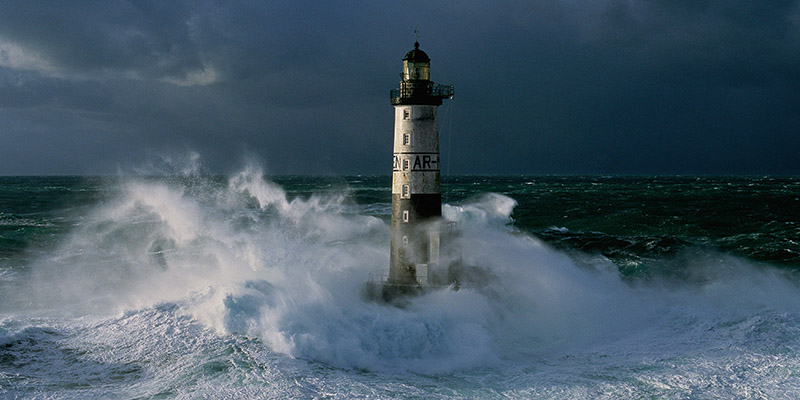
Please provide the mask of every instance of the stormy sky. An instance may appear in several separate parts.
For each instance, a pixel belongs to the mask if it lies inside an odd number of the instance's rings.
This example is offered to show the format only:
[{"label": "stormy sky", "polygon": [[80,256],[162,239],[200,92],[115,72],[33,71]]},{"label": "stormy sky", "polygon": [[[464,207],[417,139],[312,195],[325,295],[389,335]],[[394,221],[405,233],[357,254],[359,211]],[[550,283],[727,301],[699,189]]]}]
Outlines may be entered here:
[{"label": "stormy sky", "polygon": [[442,166],[444,174],[800,174],[800,0],[614,0],[281,2],[227,1],[4,1],[0,2],[0,175],[33,174],[115,174],[163,160],[197,154],[205,171],[228,173],[255,159],[273,174],[390,174],[394,115],[387,92],[398,84],[402,58],[413,46],[417,28],[421,47],[432,59],[432,80],[455,85],[456,98],[440,107]]}]

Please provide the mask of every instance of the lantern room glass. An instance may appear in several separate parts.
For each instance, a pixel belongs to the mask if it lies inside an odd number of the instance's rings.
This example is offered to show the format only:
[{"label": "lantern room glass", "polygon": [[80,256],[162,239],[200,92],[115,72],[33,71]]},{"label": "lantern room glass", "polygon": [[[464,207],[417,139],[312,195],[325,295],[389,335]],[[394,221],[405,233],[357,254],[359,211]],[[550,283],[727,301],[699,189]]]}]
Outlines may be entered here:
[{"label": "lantern room glass", "polygon": [[415,62],[407,60],[403,60],[403,70],[404,74],[403,79],[407,81],[412,80],[430,80],[430,62]]}]

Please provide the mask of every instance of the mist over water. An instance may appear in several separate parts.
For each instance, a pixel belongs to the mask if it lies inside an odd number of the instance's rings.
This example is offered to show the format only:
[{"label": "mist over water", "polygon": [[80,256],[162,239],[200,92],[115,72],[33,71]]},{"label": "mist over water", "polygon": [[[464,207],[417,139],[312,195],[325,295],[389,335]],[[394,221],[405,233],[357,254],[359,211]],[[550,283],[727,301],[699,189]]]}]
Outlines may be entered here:
[{"label": "mist over water", "polygon": [[[371,272],[388,270],[388,208],[353,202],[352,189],[344,185],[297,196],[266,178],[258,167],[252,165],[227,178],[202,177],[191,170],[179,178],[122,178],[114,192],[78,219],[69,234],[6,280],[0,307],[1,385],[24,391],[42,383],[51,373],[65,383],[71,369],[86,386],[81,392],[56,384],[56,396],[147,393],[181,397],[217,393],[248,395],[319,395],[336,392],[340,396],[529,396],[610,397],[635,394],[670,395],[690,394],[751,396],[796,393],[800,384],[800,302],[797,279],[788,271],[708,249],[688,248],[660,262],[687,273],[627,280],[613,262],[602,255],[558,250],[513,224],[516,199],[497,193],[484,193],[444,205],[443,217],[456,223],[457,234],[449,245],[452,255],[487,272],[484,283],[455,290],[447,289],[410,299],[403,309],[365,300],[362,288]],[[122,381],[117,389],[94,389],[98,382]],[[30,350],[45,354],[45,359],[28,359]]]}]

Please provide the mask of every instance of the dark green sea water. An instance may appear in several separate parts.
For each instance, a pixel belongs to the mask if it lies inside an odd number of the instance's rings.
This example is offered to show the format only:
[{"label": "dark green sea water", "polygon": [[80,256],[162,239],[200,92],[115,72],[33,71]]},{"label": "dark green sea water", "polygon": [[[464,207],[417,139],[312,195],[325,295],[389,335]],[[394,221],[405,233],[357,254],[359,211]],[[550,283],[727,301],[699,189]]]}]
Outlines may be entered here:
[{"label": "dark green sea water", "polygon": [[794,398],[800,395],[800,177],[457,176],[443,178],[444,216],[458,223],[453,245],[466,263],[487,269],[490,279],[481,287],[437,291],[408,301],[404,309],[373,303],[360,295],[370,273],[388,269],[390,176],[315,177],[295,176],[265,177],[251,167],[233,176],[127,177],[0,177],[0,398]]},{"label": "dark green sea water", "polygon": [[[790,269],[800,269],[800,177],[616,177],[586,176],[458,176],[443,178],[444,202],[454,204],[488,192],[505,194],[518,202],[513,214],[513,227],[528,232],[560,249],[603,255],[614,261],[624,275],[643,276],[660,272],[664,260],[692,249],[715,250]],[[54,243],[80,221],[86,211],[118,194],[120,177],[0,177],[0,260],[25,259],[29,253]],[[390,205],[390,177],[329,177],[279,176],[270,178],[283,187],[290,197],[307,198],[317,193],[347,191],[349,202],[361,208],[364,213],[388,220]],[[201,190],[209,183],[225,185],[225,177],[175,178],[191,189]]]}]

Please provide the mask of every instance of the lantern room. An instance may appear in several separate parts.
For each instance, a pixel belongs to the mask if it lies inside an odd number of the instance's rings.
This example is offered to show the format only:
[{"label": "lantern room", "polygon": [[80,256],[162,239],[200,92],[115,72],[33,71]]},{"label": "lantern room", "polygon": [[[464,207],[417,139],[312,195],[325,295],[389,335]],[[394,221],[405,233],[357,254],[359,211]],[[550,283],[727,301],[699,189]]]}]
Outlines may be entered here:
[{"label": "lantern room", "polygon": [[414,42],[414,49],[407,53],[403,60],[403,81],[421,80],[430,81],[430,59],[426,53],[419,49],[419,42]]}]

